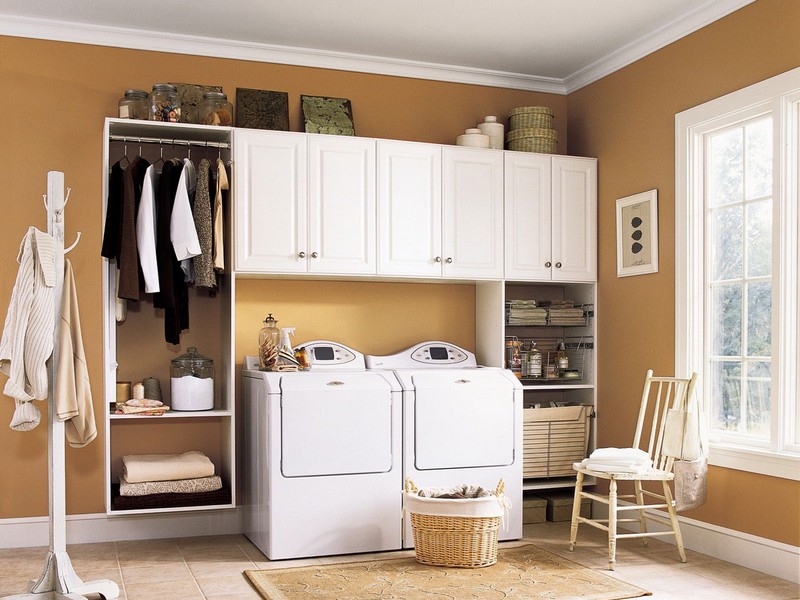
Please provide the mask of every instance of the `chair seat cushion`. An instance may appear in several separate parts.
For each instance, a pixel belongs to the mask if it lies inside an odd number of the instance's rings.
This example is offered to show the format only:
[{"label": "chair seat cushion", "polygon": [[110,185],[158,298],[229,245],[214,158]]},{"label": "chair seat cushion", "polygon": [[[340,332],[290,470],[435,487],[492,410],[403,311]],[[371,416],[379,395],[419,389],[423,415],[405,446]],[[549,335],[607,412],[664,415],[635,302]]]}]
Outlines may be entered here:
[{"label": "chair seat cushion", "polygon": [[651,468],[646,471],[637,473],[598,471],[586,468],[579,462],[573,463],[573,469],[584,474],[584,475],[604,479],[628,480],[657,481],[672,480],[674,477],[673,473],[659,469]]}]

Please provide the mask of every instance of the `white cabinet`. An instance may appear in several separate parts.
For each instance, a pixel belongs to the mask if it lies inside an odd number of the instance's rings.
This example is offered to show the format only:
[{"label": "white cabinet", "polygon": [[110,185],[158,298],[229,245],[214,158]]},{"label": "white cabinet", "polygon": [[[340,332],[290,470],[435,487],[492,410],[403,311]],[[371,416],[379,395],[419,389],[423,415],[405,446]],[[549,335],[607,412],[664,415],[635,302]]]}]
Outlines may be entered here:
[{"label": "white cabinet", "polygon": [[442,156],[443,164],[442,204],[443,236],[442,248],[443,276],[455,278],[484,279],[501,279],[503,275],[503,152],[468,148],[444,147]]},{"label": "white cabinet", "polygon": [[386,275],[437,277],[442,275],[442,226],[441,145],[380,140],[378,146],[378,274]]},{"label": "white cabinet", "polygon": [[418,143],[378,141],[379,274],[418,277],[439,277],[459,279],[502,279],[503,201],[502,174],[503,153]]},{"label": "white cabinet", "polygon": [[596,280],[597,193],[597,164],[595,159],[561,156],[507,152],[505,158],[505,278],[512,280],[539,281],[582,281],[591,282]]},{"label": "white cabinet", "polygon": [[234,134],[234,162],[241,177],[235,187],[235,270],[239,272],[275,273],[376,274],[375,141],[365,138],[343,137],[268,131],[236,130]]}]

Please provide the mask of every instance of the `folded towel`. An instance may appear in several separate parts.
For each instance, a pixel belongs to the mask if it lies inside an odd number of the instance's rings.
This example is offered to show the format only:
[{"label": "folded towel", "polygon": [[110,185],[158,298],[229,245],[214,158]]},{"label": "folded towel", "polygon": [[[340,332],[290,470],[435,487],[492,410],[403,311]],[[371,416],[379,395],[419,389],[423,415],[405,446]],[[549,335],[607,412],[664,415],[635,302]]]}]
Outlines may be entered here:
[{"label": "folded towel", "polygon": [[181,454],[126,455],[122,457],[123,467],[123,476],[128,483],[135,483],[161,481],[169,481],[214,476],[214,466],[210,459],[202,453],[197,451],[191,451]]},{"label": "folded towel", "polygon": [[456,499],[481,498],[490,496],[491,492],[480,486],[470,485],[465,484],[449,488],[430,488],[418,490],[418,496],[422,497],[448,499]]},{"label": "folded towel", "polygon": [[642,464],[647,463],[651,460],[649,454],[641,449],[633,448],[619,448],[609,447],[607,448],[600,448],[593,451],[589,458],[603,461],[612,460],[629,460],[641,462]]},{"label": "folded towel", "polygon": [[218,490],[222,488],[221,476],[215,476],[168,481],[151,481],[136,483],[131,483],[126,480],[124,476],[120,476],[120,495],[125,496],[141,496],[162,493],[189,493],[206,492]]},{"label": "folded towel", "polygon": [[651,468],[652,464],[634,464],[628,465],[608,464],[589,458],[582,460],[581,466],[587,469],[600,472],[617,473],[625,473],[640,474],[648,472]]}]

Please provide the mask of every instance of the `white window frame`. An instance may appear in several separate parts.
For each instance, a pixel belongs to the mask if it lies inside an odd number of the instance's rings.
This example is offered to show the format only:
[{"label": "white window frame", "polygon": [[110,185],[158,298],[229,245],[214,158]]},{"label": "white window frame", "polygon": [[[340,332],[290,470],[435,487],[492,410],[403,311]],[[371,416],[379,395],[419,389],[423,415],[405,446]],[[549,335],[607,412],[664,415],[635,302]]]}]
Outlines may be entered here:
[{"label": "white window frame", "polygon": [[800,184],[800,67],[772,78],[687,110],[676,115],[676,232],[675,236],[676,270],[676,373],[699,372],[701,377],[699,388],[700,397],[710,397],[710,382],[703,376],[707,339],[696,333],[705,331],[706,296],[704,286],[704,245],[706,228],[703,196],[705,139],[708,134],[731,126],[736,122],[771,113],[773,118],[773,197],[780,200],[773,205],[773,241],[773,263],[772,384],[773,394],[771,442],[763,448],[708,439],[709,464],[800,481],[800,358],[798,350],[800,335],[800,287],[798,239],[800,235]]}]

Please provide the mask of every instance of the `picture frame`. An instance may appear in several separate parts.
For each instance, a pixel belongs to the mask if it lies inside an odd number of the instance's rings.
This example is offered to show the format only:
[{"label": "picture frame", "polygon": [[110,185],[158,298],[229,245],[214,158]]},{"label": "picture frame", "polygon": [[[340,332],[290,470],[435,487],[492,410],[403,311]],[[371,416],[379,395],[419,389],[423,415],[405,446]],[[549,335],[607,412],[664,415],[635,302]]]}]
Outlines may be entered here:
[{"label": "picture frame", "polygon": [[658,225],[657,190],[654,189],[616,200],[617,268],[617,276],[622,277],[654,273],[658,273]]},{"label": "picture frame", "polygon": [[317,133],[338,135],[355,136],[355,132],[351,101],[347,98],[301,95],[301,109],[303,114],[306,133]]}]

